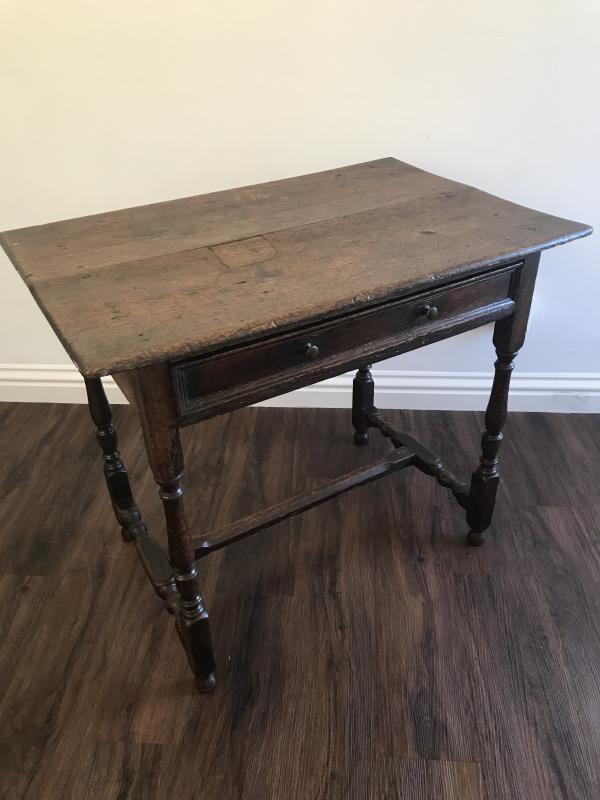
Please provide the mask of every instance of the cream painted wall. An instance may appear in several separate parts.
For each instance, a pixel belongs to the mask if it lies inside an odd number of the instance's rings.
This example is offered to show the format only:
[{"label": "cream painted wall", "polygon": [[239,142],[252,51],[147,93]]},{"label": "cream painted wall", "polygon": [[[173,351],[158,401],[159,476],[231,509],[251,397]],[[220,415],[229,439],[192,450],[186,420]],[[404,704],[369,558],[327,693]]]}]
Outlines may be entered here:
[{"label": "cream painted wall", "polygon": [[[0,4],[1,157],[0,229],[5,229],[272,179],[390,155],[527,205],[600,226],[600,103],[599,4],[594,0],[418,1],[304,2],[172,0],[165,2],[3,0]],[[517,365],[528,374],[574,374],[593,382],[600,377],[600,328],[598,321],[600,235],[545,254],[527,343]],[[67,357],[4,255],[0,259],[0,365],[15,366],[68,364]],[[489,373],[492,360],[489,331],[483,330],[386,362],[384,369],[452,373]]]}]

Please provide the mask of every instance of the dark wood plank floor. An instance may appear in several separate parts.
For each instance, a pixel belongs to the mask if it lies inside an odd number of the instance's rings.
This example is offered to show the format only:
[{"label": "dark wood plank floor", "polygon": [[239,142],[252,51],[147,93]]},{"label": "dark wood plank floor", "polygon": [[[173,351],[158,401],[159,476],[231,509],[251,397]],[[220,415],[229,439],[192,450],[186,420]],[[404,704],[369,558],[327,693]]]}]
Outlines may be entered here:
[{"label": "dark wood plank floor", "polygon": [[[220,683],[213,695],[197,696],[169,617],[151,590],[131,546],[121,542],[107,499],[96,446],[85,406],[0,405],[0,633],[0,796],[12,800],[118,799],[319,800],[390,798],[461,800],[594,800],[600,793],[600,417],[513,414],[503,450],[503,476],[494,528],[484,549],[466,549],[464,514],[449,494],[420,473],[408,471],[362,488],[217,554],[202,564],[206,601],[212,617]],[[331,410],[250,409],[185,430],[189,513],[194,531],[207,530],[374,458],[388,446],[382,440],[362,449],[352,446],[349,412]],[[438,450],[465,478],[477,461],[481,414],[389,411],[389,417]],[[145,464],[134,411],[121,406],[115,412],[123,452],[146,520],[163,540],[160,502]]]}]

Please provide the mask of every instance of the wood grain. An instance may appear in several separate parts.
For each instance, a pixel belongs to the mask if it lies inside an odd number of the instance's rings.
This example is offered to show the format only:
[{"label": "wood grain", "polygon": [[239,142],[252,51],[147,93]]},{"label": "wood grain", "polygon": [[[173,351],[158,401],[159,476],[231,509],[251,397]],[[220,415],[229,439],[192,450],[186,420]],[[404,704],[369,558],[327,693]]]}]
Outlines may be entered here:
[{"label": "wood grain", "polygon": [[[0,463],[0,797],[10,800],[162,800],[166,797],[241,800],[514,800],[518,799],[589,800],[600,795],[600,627],[597,600],[600,588],[600,425],[597,416],[513,414],[508,417],[495,518],[485,548],[464,547],[464,511],[431,479],[411,469],[340,497],[201,561],[201,580],[211,613],[222,682],[211,696],[196,695],[184,654],[173,642],[172,619],[151,591],[130,544],[122,542],[109,505],[86,407],[4,404],[0,406],[0,447],[11,456]],[[374,434],[366,447],[354,446],[350,410],[249,409],[183,430],[189,525],[195,533],[217,528],[383,455],[390,445]],[[394,424],[435,447],[458,475],[470,473],[478,452],[482,413],[385,412]],[[164,522],[155,484],[142,456],[142,438],[133,409],[118,406],[113,417],[136,497],[150,530],[165,543]]]},{"label": "wood grain", "polygon": [[322,173],[79,219],[5,232],[0,239],[78,368],[89,377],[205,351],[369,305],[485,269],[591,233],[590,227],[518,206],[462,184],[443,179],[391,158]]}]

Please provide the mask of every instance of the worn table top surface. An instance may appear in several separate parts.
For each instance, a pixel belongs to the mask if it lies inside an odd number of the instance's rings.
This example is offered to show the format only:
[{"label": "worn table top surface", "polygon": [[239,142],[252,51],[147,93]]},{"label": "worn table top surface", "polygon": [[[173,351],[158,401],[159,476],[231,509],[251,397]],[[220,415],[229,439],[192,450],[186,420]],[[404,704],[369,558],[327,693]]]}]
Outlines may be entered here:
[{"label": "worn table top surface", "polygon": [[522,207],[472,188],[434,175],[389,157],[384,159],[295,178],[5,232],[0,236],[4,247],[77,366],[88,376],[101,375],[161,360],[207,351],[313,320],[342,313],[486,268],[591,233],[590,227]]}]

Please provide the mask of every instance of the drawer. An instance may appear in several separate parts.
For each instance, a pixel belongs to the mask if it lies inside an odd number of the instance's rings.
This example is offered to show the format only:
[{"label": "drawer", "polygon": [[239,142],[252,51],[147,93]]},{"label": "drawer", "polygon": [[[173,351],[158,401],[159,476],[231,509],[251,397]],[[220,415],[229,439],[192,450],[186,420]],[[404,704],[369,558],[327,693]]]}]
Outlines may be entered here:
[{"label": "drawer", "polygon": [[[180,419],[191,413],[195,419],[211,415],[202,412],[219,405],[217,413],[287,391],[295,376],[307,384],[321,379],[327,374],[338,374],[351,366],[354,360],[376,360],[410,349],[411,340],[416,347],[510,314],[515,306],[511,299],[513,281],[521,264],[515,264],[484,275],[372,308],[218,353],[190,358],[172,365]],[[241,397],[236,405],[235,394]]]}]

